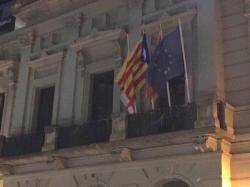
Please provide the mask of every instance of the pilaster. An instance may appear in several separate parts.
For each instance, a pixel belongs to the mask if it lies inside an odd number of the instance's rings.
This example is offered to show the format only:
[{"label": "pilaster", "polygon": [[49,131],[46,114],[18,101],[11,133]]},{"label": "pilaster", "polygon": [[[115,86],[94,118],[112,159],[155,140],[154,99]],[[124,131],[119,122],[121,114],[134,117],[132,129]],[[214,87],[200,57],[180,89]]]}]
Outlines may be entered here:
[{"label": "pilaster", "polygon": [[[59,113],[59,117],[58,121],[60,125],[71,125],[74,121],[74,106],[75,94],[76,78],[77,72],[76,74],[77,66],[77,54],[75,49],[70,46],[66,49],[66,53],[62,67],[62,74],[60,94]],[[74,42],[79,36],[81,20],[81,16],[79,15],[75,15],[77,16],[72,16],[65,19],[65,28],[67,35],[69,41]]]},{"label": "pilaster", "polygon": [[60,125],[72,125],[73,121],[74,102],[75,96],[76,75],[76,65],[77,67],[76,61],[77,55],[75,50],[71,47],[70,46],[67,50],[66,55],[64,59],[64,61],[62,65],[63,66],[62,73],[60,96],[59,111],[59,117],[58,121]]},{"label": "pilaster", "polygon": [[13,66],[7,69],[8,83],[8,89],[6,93],[6,99],[4,107],[4,112],[5,112],[4,116],[2,120],[2,124],[4,124],[2,131],[2,135],[6,136],[7,138],[9,135],[11,124],[11,120],[13,113],[14,102],[16,89],[17,73],[17,67]]},{"label": "pilaster", "polygon": [[197,0],[198,13],[197,18],[197,39],[198,43],[197,52],[198,63],[195,89],[196,101],[198,109],[198,121],[196,127],[208,126],[219,127],[217,112],[217,102],[220,100],[224,101],[224,73],[222,39],[222,34],[220,8],[220,2],[215,0],[207,1],[201,1],[203,2]]},{"label": "pilaster", "polygon": [[14,135],[16,134],[20,134],[22,131],[24,127],[24,120],[26,105],[26,100],[29,81],[29,67],[28,63],[30,59],[31,47],[33,42],[34,36],[32,32],[26,34],[19,37],[19,41],[21,50],[21,54],[20,67],[18,73],[18,78],[17,82],[16,95],[15,99],[14,106],[12,121],[12,125],[10,130],[10,134]]}]

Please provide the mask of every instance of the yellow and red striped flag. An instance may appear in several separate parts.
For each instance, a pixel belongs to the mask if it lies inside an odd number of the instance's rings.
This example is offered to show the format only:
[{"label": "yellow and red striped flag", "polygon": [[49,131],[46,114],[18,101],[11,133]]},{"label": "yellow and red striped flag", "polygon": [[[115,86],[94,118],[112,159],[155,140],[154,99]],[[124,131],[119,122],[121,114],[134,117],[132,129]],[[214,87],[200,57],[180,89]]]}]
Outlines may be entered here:
[{"label": "yellow and red striped flag", "polygon": [[127,109],[128,113],[135,113],[136,109],[136,104],[135,106],[136,98],[136,92],[140,90],[145,83],[146,82],[147,72],[148,67],[147,63],[144,59],[143,52],[144,47],[142,41],[139,41],[132,52],[127,58],[124,63],[121,69],[116,78],[116,81],[120,87],[122,92],[121,95],[121,100]]}]

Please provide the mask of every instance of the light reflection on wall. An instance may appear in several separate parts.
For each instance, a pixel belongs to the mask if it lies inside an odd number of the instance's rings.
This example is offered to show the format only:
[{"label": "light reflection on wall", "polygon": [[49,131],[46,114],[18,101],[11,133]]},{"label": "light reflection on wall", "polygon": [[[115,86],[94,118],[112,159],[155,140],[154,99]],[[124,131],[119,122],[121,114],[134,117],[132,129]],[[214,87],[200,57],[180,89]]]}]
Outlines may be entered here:
[{"label": "light reflection on wall", "polygon": [[230,159],[230,155],[222,154],[221,165],[222,163],[222,187],[232,187],[231,182],[231,172]]}]

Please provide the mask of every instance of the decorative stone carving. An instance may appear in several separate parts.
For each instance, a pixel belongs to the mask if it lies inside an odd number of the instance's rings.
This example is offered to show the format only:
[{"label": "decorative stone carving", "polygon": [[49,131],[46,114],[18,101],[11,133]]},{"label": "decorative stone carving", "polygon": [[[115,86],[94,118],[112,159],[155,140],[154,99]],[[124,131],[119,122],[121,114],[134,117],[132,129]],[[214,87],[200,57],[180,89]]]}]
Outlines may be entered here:
[{"label": "decorative stone carving", "polygon": [[50,164],[52,164],[53,168],[53,169],[57,170],[61,169],[65,169],[66,167],[66,158],[65,158],[61,156],[54,156],[54,155],[50,157],[49,158],[47,163]]},{"label": "decorative stone carving", "polygon": [[82,51],[78,51],[77,54],[77,64],[81,70],[86,70],[86,65],[88,60],[87,55],[85,50],[80,50]]},{"label": "decorative stone carving", "polygon": [[14,172],[14,170],[12,166],[7,164],[0,164],[0,176],[5,176],[12,175]]},{"label": "decorative stone carving", "polygon": [[120,161],[132,161],[132,152],[130,148],[124,147],[125,148],[121,148],[120,155]]},{"label": "decorative stone carving", "polygon": [[218,96],[208,95],[200,95],[197,99],[196,103],[197,105],[198,121],[197,119],[196,127],[202,127],[209,126],[215,128],[220,128],[220,124],[218,119],[217,106]]},{"label": "decorative stone carving", "polygon": [[198,136],[194,138],[194,149],[198,151],[203,153],[204,152],[208,152],[210,150],[207,144],[207,141],[208,137],[206,136]]},{"label": "decorative stone carving", "polygon": [[17,81],[17,72],[18,74],[17,70],[18,72],[18,67],[15,66],[7,69],[7,74],[8,80],[10,85],[15,84]]},{"label": "decorative stone carving", "polygon": [[78,15],[80,14],[69,17],[65,18],[65,26],[69,28],[76,27],[80,25],[81,22],[82,24],[83,18],[82,14]]},{"label": "decorative stone carving", "polygon": [[21,45],[25,47],[30,46],[33,44],[35,37],[35,32],[33,31],[34,32],[30,32],[19,36],[19,41]]}]

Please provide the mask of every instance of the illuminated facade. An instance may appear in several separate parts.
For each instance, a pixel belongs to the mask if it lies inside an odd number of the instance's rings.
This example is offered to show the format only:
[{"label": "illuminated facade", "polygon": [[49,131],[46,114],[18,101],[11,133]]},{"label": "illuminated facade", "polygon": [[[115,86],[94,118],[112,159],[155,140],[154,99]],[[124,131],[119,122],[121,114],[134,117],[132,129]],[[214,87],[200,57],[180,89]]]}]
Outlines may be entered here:
[{"label": "illuminated facade", "polygon": [[[19,0],[14,8],[19,29],[0,36],[0,108],[1,126],[0,149],[0,170],[2,186],[7,187],[176,187],[250,187],[250,90],[249,83],[250,77],[249,32],[250,0],[73,0],[61,0],[23,1]],[[178,26],[178,20],[182,21],[184,39],[188,69],[187,67],[192,104],[178,103],[180,96],[185,102],[185,94],[176,87],[179,82],[173,82],[171,90],[177,105],[170,109],[162,110],[160,101],[157,105],[158,109],[152,112],[150,104],[145,97],[145,89],[138,93],[137,106],[138,114],[132,115],[126,114],[120,102],[120,92],[114,78],[127,54],[126,32],[129,32],[130,48],[139,40],[142,29],[147,33],[151,51],[156,46],[161,24],[164,36]]]}]

